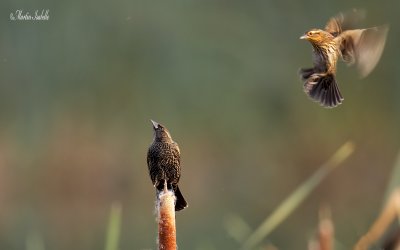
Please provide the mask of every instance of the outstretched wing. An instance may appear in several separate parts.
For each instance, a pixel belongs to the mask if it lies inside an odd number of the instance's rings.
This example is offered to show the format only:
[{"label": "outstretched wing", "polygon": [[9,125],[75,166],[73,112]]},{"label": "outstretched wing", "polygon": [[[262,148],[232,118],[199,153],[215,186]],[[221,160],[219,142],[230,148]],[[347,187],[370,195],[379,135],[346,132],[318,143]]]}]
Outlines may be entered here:
[{"label": "outstretched wing", "polygon": [[336,16],[330,19],[326,25],[325,30],[335,36],[335,40],[339,47],[344,61],[349,65],[356,65],[361,77],[365,77],[374,69],[380,58],[384,48],[388,30],[388,26],[384,26],[365,29],[357,29],[357,27],[365,17],[366,12],[363,10],[358,10],[354,9],[343,13],[340,13]]},{"label": "outstretched wing", "polygon": [[355,9],[342,13],[340,13],[334,17],[331,18],[327,23],[325,27],[325,30],[330,33],[335,37],[339,35],[346,30],[355,29],[361,21],[365,18],[366,12],[363,10],[360,10]]},{"label": "outstretched wing", "polygon": [[349,65],[355,64],[361,76],[361,77],[366,77],[374,68],[378,62],[382,54],[385,44],[388,31],[388,25],[383,26],[365,29],[347,30],[342,33],[336,38],[341,50],[343,60]]}]

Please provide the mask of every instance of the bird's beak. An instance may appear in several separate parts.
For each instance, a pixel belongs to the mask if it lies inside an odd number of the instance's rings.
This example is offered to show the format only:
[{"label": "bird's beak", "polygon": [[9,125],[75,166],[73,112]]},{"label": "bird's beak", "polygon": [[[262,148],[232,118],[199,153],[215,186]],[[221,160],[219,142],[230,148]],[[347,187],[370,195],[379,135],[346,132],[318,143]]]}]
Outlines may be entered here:
[{"label": "bird's beak", "polygon": [[305,34],[301,36],[300,39],[308,39],[308,36]]},{"label": "bird's beak", "polygon": [[152,120],[151,121],[154,129],[157,129],[159,125],[158,123]]}]

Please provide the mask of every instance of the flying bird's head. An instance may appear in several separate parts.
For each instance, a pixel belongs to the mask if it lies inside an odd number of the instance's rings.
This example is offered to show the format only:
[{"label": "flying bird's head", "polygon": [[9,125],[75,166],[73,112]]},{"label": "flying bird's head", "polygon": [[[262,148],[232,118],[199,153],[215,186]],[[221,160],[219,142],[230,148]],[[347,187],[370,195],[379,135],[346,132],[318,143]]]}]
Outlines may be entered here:
[{"label": "flying bird's head", "polygon": [[310,42],[314,45],[320,46],[330,42],[334,39],[333,35],[323,30],[317,29],[312,29],[304,34],[304,35],[300,37],[300,39],[304,39],[309,41]]},{"label": "flying bird's head", "polygon": [[156,122],[152,120],[151,121],[153,126],[154,136],[154,140],[167,141],[172,141],[171,135],[170,134],[167,128],[163,126],[163,125]]}]

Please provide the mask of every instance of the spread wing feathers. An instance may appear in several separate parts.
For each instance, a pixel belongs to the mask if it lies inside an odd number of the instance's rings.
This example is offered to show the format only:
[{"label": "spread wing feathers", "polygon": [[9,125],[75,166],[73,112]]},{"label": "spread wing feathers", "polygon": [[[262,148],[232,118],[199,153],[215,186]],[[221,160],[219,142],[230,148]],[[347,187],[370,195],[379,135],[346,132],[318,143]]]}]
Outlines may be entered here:
[{"label": "spread wing feathers", "polygon": [[338,87],[335,77],[331,74],[320,74],[316,73],[311,75],[308,79],[305,79],[304,86],[304,90],[307,95],[313,100],[320,103],[323,106],[327,108],[333,108],[341,104],[344,99],[343,98]]},{"label": "spread wing feathers", "polygon": [[374,68],[378,62],[382,54],[385,44],[388,31],[388,25],[383,26],[365,29],[349,30],[345,31],[336,38],[341,50],[343,60],[349,65],[355,64],[361,76],[364,77],[368,75]]},{"label": "spread wing feathers", "polygon": [[360,10],[354,9],[343,13],[339,13],[337,16],[331,18],[328,22],[325,27],[325,30],[330,33],[335,37],[342,33],[342,32],[347,30],[356,28],[360,22],[364,19],[365,19],[366,13],[364,10]]}]

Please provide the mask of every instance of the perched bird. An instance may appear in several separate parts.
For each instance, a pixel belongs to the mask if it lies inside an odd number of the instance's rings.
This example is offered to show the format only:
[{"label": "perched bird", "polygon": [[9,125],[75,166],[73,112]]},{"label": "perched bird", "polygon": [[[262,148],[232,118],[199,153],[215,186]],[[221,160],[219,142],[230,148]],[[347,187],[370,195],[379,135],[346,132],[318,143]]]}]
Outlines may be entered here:
[{"label": "perched bird", "polygon": [[175,207],[175,211],[181,210],[187,207],[188,205],[180,191],[178,184],[181,175],[180,156],[180,150],[177,143],[173,141],[167,128],[160,124],[151,120],[154,132],[154,139],[148,150],[147,159],[148,168],[151,180],[157,191],[158,192],[163,190],[166,182],[168,190],[173,190],[176,197]]},{"label": "perched bird", "polygon": [[304,83],[304,91],[309,97],[320,104],[325,107],[332,108],[342,103],[343,98],[336,81],[336,62],[340,58],[349,65],[356,65],[362,78],[371,72],[378,62],[384,48],[388,29],[388,25],[363,29],[354,29],[355,25],[363,18],[363,12],[355,10],[346,13],[341,13],[329,20],[324,30],[318,29],[312,29],[299,38],[304,39],[309,41],[313,47],[313,61],[314,67],[300,69],[301,78]]}]

